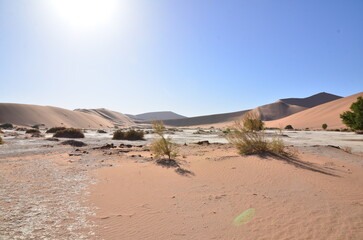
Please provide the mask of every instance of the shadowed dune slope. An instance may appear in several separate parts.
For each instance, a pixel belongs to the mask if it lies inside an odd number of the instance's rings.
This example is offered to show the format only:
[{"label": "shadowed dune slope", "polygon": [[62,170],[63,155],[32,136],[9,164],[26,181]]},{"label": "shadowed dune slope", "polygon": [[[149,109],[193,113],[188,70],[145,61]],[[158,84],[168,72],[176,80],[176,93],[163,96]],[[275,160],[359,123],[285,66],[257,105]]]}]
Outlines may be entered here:
[{"label": "shadowed dune slope", "polygon": [[130,118],[124,114],[106,109],[104,108],[100,108],[98,109],[76,109],[73,111],[77,112],[81,112],[89,114],[103,118],[109,121],[114,125],[118,126],[127,127],[135,125],[134,121]]},{"label": "shadowed dune slope", "polygon": [[31,105],[27,104],[4,103],[0,103],[0,123],[11,123],[16,125],[27,126],[31,126],[37,124],[43,124],[47,127],[62,126],[68,127],[83,128],[106,128],[113,127],[113,124],[109,121],[98,116],[93,115],[85,113],[73,111],[56,107],[48,106]]},{"label": "shadowed dune slope", "polygon": [[247,112],[250,110],[244,110],[246,111],[241,111],[229,113],[201,116],[188,118],[171,120],[165,120],[164,123],[169,126],[181,127],[184,126],[194,126],[209,125],[221,123],[226,122],[231,122],[241,117]]},{"label": "shadowed dune slope", "polygon": [[292,105],[279,101],[274,103],[261,106],[254,109],[252,110],[258,113],[262,120],[266,121],[279,119],[290,115],[307,109],[308,108],[300,106],[294,105]]},{"label": "shadowed dune slope", "polygon": [[130,116],[134,119],[139,120],[145,120],[149,121],[158,120],[165,120],[178,119],[182,119],[187,117],[178,114],[171,111],[161,111],[157,112],[151,112],[134,115],[127,115]]},{"label": "shadowed dune slope", "polygon": [[328,128],[347,128],[341,121],[340,114],[349,109],[352,103],[356,101],[358,96],[363,96],[363,92],[350,96],[332,101],[309,109],[302,111],[284,118],[272,121],[267,121],[266,124],[267,127],[284,127],[290,123],[294,128],[313,128],[311,129],[321,128],[322,124],[325,123],[328,125]]},{"label": "shadowed dune slope", "polygon": [[310,108],[332,101],[342,98],[343,97],[339,96],[324,92],[323,92],[316,94],[306,98],[290,98],[282,99],[276,102],[283,102],[291,105],[295,105],[303,107]]}]

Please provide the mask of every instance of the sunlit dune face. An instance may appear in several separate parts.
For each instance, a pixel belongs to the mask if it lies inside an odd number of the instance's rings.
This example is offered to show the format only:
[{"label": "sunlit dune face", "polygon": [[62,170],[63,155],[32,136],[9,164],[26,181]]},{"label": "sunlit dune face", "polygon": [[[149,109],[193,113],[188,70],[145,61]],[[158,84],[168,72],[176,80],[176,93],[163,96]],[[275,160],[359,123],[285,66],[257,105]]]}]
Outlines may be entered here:
[{"label": "sunlit dune face", "polygon": [[118,4],[118,0],[49,0],[56,13],[65,21],[70,25],[77,28],[81,29],[85,29],[92,28],[103,25],[112,23],[112,19],[114,18]]}]

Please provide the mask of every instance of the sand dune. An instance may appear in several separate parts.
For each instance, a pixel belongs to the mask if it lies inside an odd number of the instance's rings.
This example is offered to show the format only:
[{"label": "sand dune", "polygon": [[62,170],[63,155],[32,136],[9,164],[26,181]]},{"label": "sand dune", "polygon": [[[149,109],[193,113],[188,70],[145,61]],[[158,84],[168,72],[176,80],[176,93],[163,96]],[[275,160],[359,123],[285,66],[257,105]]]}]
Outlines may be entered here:
[{"label": "sand dune", "polygon": [[266,126],[271,127],[284,127],[290,123],[294,128],[309,128],[314,129],[321,128],[322,124],[325,123],[328,125],[328,128],[347,128],[341,121],[340,114],[348,110],[353,102],[355,102],[358,96],[363,96],[363,92],[350,96],[332,101],[300,112],[278,120],[270,121],[266,121]]},{"label": "sand dune", "polygon": [[229,113],[201,116],[188,118],[171,120],[165,120],[164,123],[169,126],[174,126],[178,127],[185,126],[197,126],[214,125],[226,122],[231,122],[241,117],[247,112],[250,110],[244,110],[246,111],[241,111]]},{"label": "sand dune", "polygon": [[280,102],[280,101],[291,105],[295,105],[304,107],[309,108],[326,103],[332,101],[342,98],[343,97],[339,96],[324,92],[319,93],[306,98],[288,98],[279,100],[278,102]]},{"label": "sand dune", "polygon": [[[327,93],[323,92],[311,96],[306,98],[288,98],[279,100],[274,103],[263,105],[252,110],[255,111],[259,114],[264,121],[270,120],[274,120],[279,119],[304,110],[311,107],[341,98],[342,97]],[[170,126],[193,126],[208,127],[213,125],[215,127],[223,127],[227,126],[231,124],[236,120],[242,117],[248,110],[244,110],[246,111],[241,111],[229,113],[201,116],[181,119],[171,120],[167,120],[163,122]]]},{"label": "sand dune", "polygon": [[43,124],[47,127],[62,126],[68,127],[85,128],[106,128],[113,127],[113,124],[109,121],[98,116],[93,115],[85,113],[73,111],[56,107],[24,104],[6,103],[0,103],[0,123],[11,123],[16,125],[27,126],[31,126],[37,124]]},{"label": "sand dune", "polygon": [[304,110],[308,108],[300,106],[294,105],[292,105],[279,101],[274,103],[261,106],[254,109],[252,110],[258,113],[262,120],[266,121],[269,120],[273,120],[282,118],[290,115]]},{"label": "sand dune", "polygon": [[98,116],[107,120],[111,122],[114,126],[129,127],[135,125],[134,121],[124,114],[110,110],[104,108],[101,108],[97,109],[76,109],[73,111],[80,112],[81,112],[93,115]]},{"label": "sand dune", "polygon": [[158,112],[151,112],[134,115],[127,115],[129,116],[136,120],[145,120],[149,121],[158,120],[162,120],[179,119],[187,118],[186,117],[171,111],[160,111]]}]

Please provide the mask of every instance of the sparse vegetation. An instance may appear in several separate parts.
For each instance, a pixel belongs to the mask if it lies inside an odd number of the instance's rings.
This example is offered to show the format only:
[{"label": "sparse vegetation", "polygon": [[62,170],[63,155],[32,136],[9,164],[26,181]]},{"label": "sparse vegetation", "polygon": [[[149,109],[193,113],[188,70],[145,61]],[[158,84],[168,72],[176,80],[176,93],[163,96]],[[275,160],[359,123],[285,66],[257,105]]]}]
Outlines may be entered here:
[{"label": "sparse vegetation", "polygon": [[97,133],[108,133],[106,131],[102,130],[97,130]]},{"label": "sparse vegetation", "polygon": [[135,130],[131,129],[131,130],[124,132],[126,131],[119,130],[115,131],[113,135],[113,140],[133,140],[131,141],[138,140],[144,140],[144,132],[141,130]]},{"label": "sparse vegetation", "polygon": [[27,129],[25,133],[30,134],[32,134],[39,133],[40,135],[40,131],[37,129],[31,128],[33,129]]},{"label": "sparse vegetation", "polygon": [[270,153],[287,156],[292,155],[286,151],[286,147],[283,142],[280,136],[282,135],[281,133],[275,137],[270,141],[267,140],[263,131],[256,128],[262,124],[254,125],[256,127],[251,127],[251,123],[258,123],[261,121],[256,114],[246,114],[240,121],[236,121],[233,131],[227,136],[228,141],[235,145],[241,155],[249,155],[263,153]]},{"label": "sparse vegetation", "polygon": [[0,144],[3,144],[4,143],[1,137],[0,138]]},{"label": "sparse vegetation", "polygon": [[85,143],[81,141],[72,140],[68,140],[63,142],[60,144],[65,145],[70,145],[76,147],[82,147],[88,145],[86,144]]},{"label": "sparse vegetation", "polygon": [[325,122],[323,125],[322,123],[322,127],[325,131],[326,130],[328,126]]},{"label": "sparse vegetation", "polygon": [[341,118],[344,124],[348,127],[357,132],[359,132],[363,131],[363,99],[362,97],[358,97],[356,102],[352,103],[351,108],[350,106],[351,111],[347,111],[340,115]]},{"label": "sparse vegetation", "polygon": [[250,111],[244,115],[242,123],[243,123],[243,128],[248,131],[256,131],[263,130],[264,128],[264,124],[257,113]]},{"label": "sparse vegetation", "polygon": [[35,125],[31,126],[31,128],[38,129],[39,129],[39,125]]},{"label": "sparse vegetation", "polygon": [[295,129],[291,126],[293,125],[289,125],[285,126],[285,129],[287,130],[291,130]]},{"label": "sparse vegetation", "polygon": [[83,138],[85,137],[81,130],[79,129],[70,128],[66,128],[66,129],[58,131],[53,135],[53,137],[66,138]]},{"label": "sparse vegetation", "polygon": [[3,124],[2,125],[1,123],[0,128],[5,129],[13,129],[13,125],[10,123],[5,123]]},{"label": "sparse vegetation", "polygon": [[164,157],[165,156],[167,156],[169,160],[176,157],[177,155],[177,151],[176,144],[172,142],[170,137],[166,137],[164,136],[165,130],[166,130],[164,125],[163,122],[156,122],[153,124],[153,128],[155,132],[159,137],[153,141],[153,142],[150,149],[154,155],[156,159],[160,159]]},{"label": "sparse vegetation", "polygon": [[49,129],[45,132],[48,133],[56,133],[57,131],[61,131],[67,129],[64,127],[53,127]]}]

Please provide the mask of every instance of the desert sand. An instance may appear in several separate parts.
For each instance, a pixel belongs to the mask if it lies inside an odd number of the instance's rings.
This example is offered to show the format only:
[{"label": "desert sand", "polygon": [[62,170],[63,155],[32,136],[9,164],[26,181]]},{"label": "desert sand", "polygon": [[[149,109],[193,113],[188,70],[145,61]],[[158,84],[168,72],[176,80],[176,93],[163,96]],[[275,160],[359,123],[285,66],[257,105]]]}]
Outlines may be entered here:
[{"label": "desert sand", "polygon": [[43,106],[26,104],[4,103],[0,103],[0,123],[11,123],[15,125],[26,126],[32,126],[38,124],[44,124],[45,127],[52,127],[59,126],[81,128],[108,128],[113,127],[113,124],[109,121],[101,117],[85,113],[73,111],[68,110],[56,107],[48,106]]},{"label": "desert sand", "polygon": [[360,93],[323,104],[317,106],[289,116],[284,118],[273,121],[267,121],[265,126],[272,127],[284,127],[289,124],[296,128],[300,128],[321,129],[322,124],[326,123],[330,129],[341,128],[347,128],[341,121],[340,114],[346,111],[348,111],[352,103],[356,101],[359,96],[363,96],[363,92]]},{"label": "desert sand", "polygon": [[[152,160],[148,145],[154,135],[147,135],[147,141],[132,142],[111,140],[111,131],[105,134],[99,134],[89,129],[83,141],[89,145],[80,148],[62,145],[58,142],[48,141],[51,135],[46,134],[44,138],[31,138],[21,132],[17,134],[12,131],[5,130],[4,145],[0,145],[0,217],[0,239],[208,239],[363,239],[363,152],[359,145],[350,153],[323,143],[326,138],[343,138],[337,133],[324,137],[320,134],[320,138],[314,141],[305,141],[303,136],[294,140],[303,143],[296,146],[296,158],[282,158],[270,156],[240,156],[231,144],[218,143],[218,138],[213,137],[216,143],[207,145],[192,144],[196,140],[208,140],[212,135],[195,135],[195,139],[185,138],[187,145],[179,144],[178,168],[159,165]],[[234,219],[247,210],[250,218],[237,225]],[[181,143],[182,132],[177,132],[171,135]],[[363,147],[363,140],[359,135],[355,135],[356,143]],[[317,140],[322,144],[316,145]],[[341,133],[347,135],[354,133]]]}]

